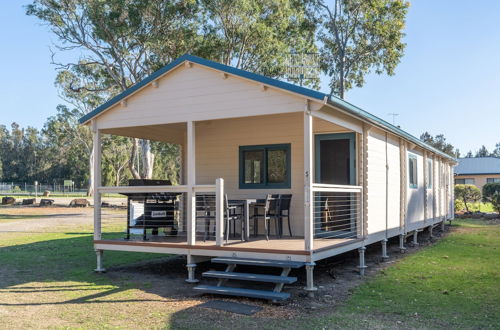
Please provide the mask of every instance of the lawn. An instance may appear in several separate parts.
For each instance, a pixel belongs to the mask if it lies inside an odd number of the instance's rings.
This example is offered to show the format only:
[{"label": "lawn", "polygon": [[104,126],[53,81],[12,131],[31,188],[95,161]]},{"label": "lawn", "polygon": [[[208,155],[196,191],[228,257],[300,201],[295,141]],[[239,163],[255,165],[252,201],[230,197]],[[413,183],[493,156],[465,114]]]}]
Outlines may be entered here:
[{"label": "lawn", "polygon": [[[93,274],[95,259],[91,244],[91,225],[80,225],[57,232],[33,233],[0,233],[0,328],[42,327],[47,328],[235,328],[296,328],[313,329],[336,328],[458,328],[465,329],[496,328],[500,322],[499,272],[500,268],[500,225],[476,220],[465,220],[454,223],[452,232],[443,239],[397,261],[353,290],[348,299],[335,307],[306,310],[294,305],[277,306],[267,305],[265,312],[249,317],[217,312],[194,307],[208,298],[197,298],[184,286],[182,278],[114,270],[104,275]],[[162,255],[106,252],[105,263],[107,267],[129,264],[142,260],[166,258]],[[107,221],[104,228],[109,238],[122,234],[123,228],[113,221]],[[304,298],[311,307],[315,301]],[[179,287],[172,295],[172,287]]]}]

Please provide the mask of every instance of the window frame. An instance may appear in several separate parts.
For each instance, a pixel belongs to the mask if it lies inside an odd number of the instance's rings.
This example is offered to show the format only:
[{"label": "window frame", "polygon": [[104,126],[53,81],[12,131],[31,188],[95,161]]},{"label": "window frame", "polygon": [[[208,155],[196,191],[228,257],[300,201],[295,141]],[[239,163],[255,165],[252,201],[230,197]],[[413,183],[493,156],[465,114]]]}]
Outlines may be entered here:
[{"label": "window frame", "polygon": [[[410,153],[408,153],[408,182],[409,188],[413,189],[417,189],[418,187],[418,160],[417,155]],[[413,160],[415,160],[415,171],[414,175],[415,183],[413,183],[409,180],[411,179],[410,172],[410,162]]]},{"label": "window frame", "polygon": [[486,181],[486,183],[500,183],[500,178],[487,178]]},{"label": "window frame", "polygon": [[[291,143],[285,143],[283,144],[250,145],[244,146],[239,146],[239,189],[287,189],[291,188]],[[264,153],[263,158],[263,183],[244,183],[245,175],[244,152],[247,151],[256,151],[261,149]],[[268,183],[268,150],[285,150],[286,154],[286,168],[285,183]]]},{"label": "window frame", "polygon": [[427,177],[426,188],[428,189],[432,189],[433,187],[434,170],[433,165],[433,160],[428,158],[427,161]]}]

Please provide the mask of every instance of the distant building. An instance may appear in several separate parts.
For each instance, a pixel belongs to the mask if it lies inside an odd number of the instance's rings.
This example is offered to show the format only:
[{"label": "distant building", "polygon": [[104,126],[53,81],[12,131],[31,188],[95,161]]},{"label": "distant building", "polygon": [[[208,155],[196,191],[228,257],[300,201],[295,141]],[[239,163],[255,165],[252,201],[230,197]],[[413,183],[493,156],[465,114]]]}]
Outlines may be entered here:
[{"label": "distant building", "polygon": [[500,158],[494,157],[479,157],[475,158],[458,158],[458,164],[455,168],[455,184],[472,184],[481,189],[487,183],[496,182],[500,182]]}]

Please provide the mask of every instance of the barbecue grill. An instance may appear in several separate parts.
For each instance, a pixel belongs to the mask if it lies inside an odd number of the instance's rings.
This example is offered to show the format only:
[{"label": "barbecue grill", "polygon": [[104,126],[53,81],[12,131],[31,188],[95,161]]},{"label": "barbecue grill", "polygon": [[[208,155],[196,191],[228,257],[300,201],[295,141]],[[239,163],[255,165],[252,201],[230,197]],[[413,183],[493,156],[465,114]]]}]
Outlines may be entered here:
[{"label": "barbecue grill", "polygon": [[[147,240],[147,229],[152,229],[152,236],[158,236],[160,228],[170,229],[169,236],[177,236],[178,232],[179,216],[179,196],[183,193],[123,193],[127,198],[127,232],[126,239],[130,239],[131,229],[142,229],[143,240]],[[171,185],[171,181],[166,180],[134,179],[129,181],[129,186],[146,186]]]}]

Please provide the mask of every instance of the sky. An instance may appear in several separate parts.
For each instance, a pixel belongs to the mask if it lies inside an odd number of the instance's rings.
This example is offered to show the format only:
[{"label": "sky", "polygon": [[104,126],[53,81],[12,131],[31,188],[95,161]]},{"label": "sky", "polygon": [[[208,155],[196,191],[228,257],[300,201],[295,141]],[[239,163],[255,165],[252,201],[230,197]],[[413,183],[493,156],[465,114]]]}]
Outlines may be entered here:
[{"label": "sky", "polygon": [[[394,123],[417,137],[425,131],[435,134],[444,134],[448,142],[459,148],[462,154],[479,149],[484,144],[490,151],[500,140],[500,21],[500,1],[490,0],[464,1],[448,0],[416,0],[411,2],[405,30],[407,47],[394,76],[372,74],[367,76],[365,86],[347,92],[346,100],[390,122],[394,119],[388,113],[398,113]],[[56,40],[46,26],[41,25],[37,19],[26,15],[24,6],[31,1],[12,1],[2,0],[0,4],[0,80],[0,123],[8,126],[14,121],[23,126],[42,127],[47,117],[54,115],[58,104],[63,103],[54,85],[56,73],[51,61],[50,47]],[[327,78],[321,84],[323,92],[329,92]]]}]

